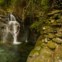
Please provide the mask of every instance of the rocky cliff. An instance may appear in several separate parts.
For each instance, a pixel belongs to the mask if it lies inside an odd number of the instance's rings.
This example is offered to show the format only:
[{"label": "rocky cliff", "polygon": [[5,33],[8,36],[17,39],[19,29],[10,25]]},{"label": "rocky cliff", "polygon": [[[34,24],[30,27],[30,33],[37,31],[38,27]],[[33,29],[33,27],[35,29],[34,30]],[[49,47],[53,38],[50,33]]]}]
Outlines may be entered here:
[{"label": "rocky cliff", "polygon": [[55,11],[50,11],[52,12],[48,13],[48,18],[49,16],[48,21],[45,25],[44,24],[42,31],[41,29],[41,34],[38,39],[34,48],[31,52],[28,57],[27,62],[62,62],[62,13],[61,15],[62,11],[62,10],[53,10]]}]

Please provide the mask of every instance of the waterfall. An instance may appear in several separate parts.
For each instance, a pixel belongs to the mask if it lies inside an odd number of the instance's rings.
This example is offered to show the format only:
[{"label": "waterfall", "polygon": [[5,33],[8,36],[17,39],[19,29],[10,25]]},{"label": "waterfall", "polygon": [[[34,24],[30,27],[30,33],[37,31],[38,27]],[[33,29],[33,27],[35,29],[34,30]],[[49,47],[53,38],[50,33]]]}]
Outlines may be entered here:
[{"label": "waterfall", "polygon": [[[3,38],[6,38],[9,33],[13,36],[13,44],[20,44],[22,42],[18,42],[17,39],[18,34],[20,29],[20,25],[17,21],[14,15],[12,14],[10,14],[10,20],[9,18],[8,23],[6,29],[7,33],[6,31],[6,36]],[[5,42],[5,39],[4,40]]]}]

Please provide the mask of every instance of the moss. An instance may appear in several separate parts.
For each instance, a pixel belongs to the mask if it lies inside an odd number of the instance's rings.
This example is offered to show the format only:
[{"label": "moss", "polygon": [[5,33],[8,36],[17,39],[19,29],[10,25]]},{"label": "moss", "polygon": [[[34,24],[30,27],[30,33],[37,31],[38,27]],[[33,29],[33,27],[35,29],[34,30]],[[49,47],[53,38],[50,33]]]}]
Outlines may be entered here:
[{"label": "moss", "polygon": [[0,0],[0,4],[1,6],[4,2],[4,0]]},{"label": "moss", "polygon": [[55,49],[56,48],[56,44],[54,42],[50,41],[47,43],[47,46],[51,49]]},{"label": "moss", "polygon": [[40,46],[42,48],[45,46],[44,39],[40,39],[42,40],[38,40],[35,46],[36,48],[36,46]]},{"label": "moss", "polygon": [[[34,55],[30,56],[29,54],[29,60],[28,58],[27,62],[41,62],[52,61],[51,59],[52,57],[52,51],[47,47],[42,48],[39,52],[41,52],[39,54],[35,52],[37,54],[33,56]],[[33,50],[32,53],[34,50],[33,48]]]},{"label": "moss", "polygon": [[54,58],[55,62],[61,62],[62,60],[62,46],[60,45],[58,45],[56,49],[54,54],[55,54]]},{"label": "moss", "polygon": [[50,33],[48,33],[47,37],[50,38],[54,38],[56,36],[54,34]]},{"label": "moss", "polygon": [[53,38],[53,41],[59,44],[62,44],[62,39],[58,38]]},{"label": "moss", "polygon": [[34,50],[32,51],[31,52],[29,56],[31,57],[34,57],[39,55],[39,51],[38,50]]}]

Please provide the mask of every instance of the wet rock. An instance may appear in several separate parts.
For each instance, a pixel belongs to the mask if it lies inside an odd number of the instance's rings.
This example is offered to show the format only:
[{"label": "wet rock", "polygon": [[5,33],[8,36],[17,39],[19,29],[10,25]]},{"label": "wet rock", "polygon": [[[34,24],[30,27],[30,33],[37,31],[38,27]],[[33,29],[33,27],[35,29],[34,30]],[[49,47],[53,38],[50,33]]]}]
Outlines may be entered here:
[{"label": "wet rock", "polygon": [[58,37],[62,37],[62,28],[57,28],[57,31],[56,36]]},{"label": "wet rock", "polygon": [[56,48],[56,44],[53,42],[52,41],[48,41],[47,45],[50,49],[54,50]]},{"label": "wet rock", "polygon": [[53,38],[56,36],[52,33],[48,33],[47,37],[52,39]]},{"label": "wet rock", "polygon": [[[39,54],[38,56],[36,53],[34,57],[31,53],[32,56],[29,55],[27,62],[44,62],[48,61],[52,62],[52,58],[51,60],[52,56],[52,51],[47,47],[40,49]],[[34,51],[33,49],[32,53]]]},{"label": "wet rock", "polygon": [[62,43],[62,39],[58,38],[53,38],[53,41],[59,44],[61,44]]},{"label": "wet rock", "polygon": [[55,54],[54,57],[54,62],[62,62],[62,46],[61,45],[57,45],[57,47],[54,53]]},{"label": "wet rock", "polygon": [[[51,26],[46,26],[44,31],[43,32],[44,33],[53,32],[53,28],[49,27]],[[42,31],[40,32],[42,33]]]}]

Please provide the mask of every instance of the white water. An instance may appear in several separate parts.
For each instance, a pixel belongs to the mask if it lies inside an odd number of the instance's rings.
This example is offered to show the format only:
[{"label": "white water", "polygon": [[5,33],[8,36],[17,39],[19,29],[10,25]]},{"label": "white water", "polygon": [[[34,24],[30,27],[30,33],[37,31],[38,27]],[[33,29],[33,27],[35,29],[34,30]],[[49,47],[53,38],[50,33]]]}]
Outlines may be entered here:
[{"label": "white water", "polygon": [[17,22],[15,17],[13,16],[15,15],[10,14],[10,21],[9,19],[8,24],[6,28],[6,36],[4,36],[4,42],[5,40],[5,39],[9,33],[13,36],[13,44],[18,44],[22,43],[17,41],[17,37],[19,33],[20,28],[20,24]]}]

